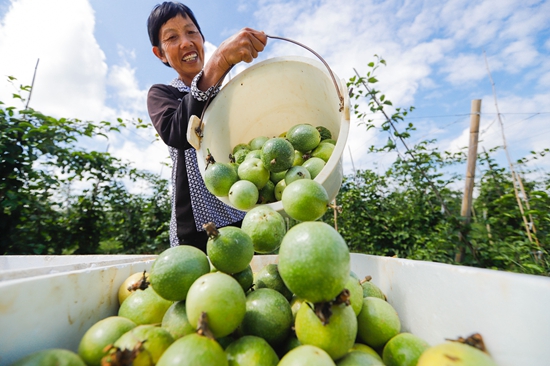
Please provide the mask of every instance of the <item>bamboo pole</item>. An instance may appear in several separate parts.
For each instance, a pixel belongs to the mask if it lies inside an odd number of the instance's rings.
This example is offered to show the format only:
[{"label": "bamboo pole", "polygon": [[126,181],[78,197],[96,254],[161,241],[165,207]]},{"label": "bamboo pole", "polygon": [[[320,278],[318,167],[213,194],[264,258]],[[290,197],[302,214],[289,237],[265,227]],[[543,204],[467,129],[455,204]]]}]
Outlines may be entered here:
[{"label": "bamboo pole", "polygon": [[[464,224],[468,225],[470,221],[472,208],[472,201],[475,177],[479,132],[481,101],[480,99],[476,99],[471,102],[470,125],[470,134],[466,173],[465,186],[461,210],[461,215],[464,219]],[[459,263],[463,260],[465,248],[461,246],[454,259]]]},{"label": "bamboo pole", "polygon": [[[527,210],[529,211],[531,210],[528,197],[525,190],[522,179],[519,173],[516,172],[515,175],[516,179],[519,184],[519,186],[523,196],[523,199],[525,202]],[[533,217],[531,213],[529,213],[529,221],[534,235],[533,236],[538,247],[539,246],[540,248],[540,242],[538,241],[537,232],[535,224]]]},{"label": "bamboo pole", "polygon": [[481,104],[481,99],[476,99],[472,100],[471,109],[470,128],[469,151],[468,149],[467,165],[465,187],[461,210],[461,214],[465,219],[467,223],[470,221],[473,191],[475,178],[475,173],[477,157],[479,131]]},{"label": "bamboo pole", "polygon": [[497,118],[501,128],[501,132],[503,141],[503,145],[510,168],[512,181],[514,192],[519,209],[523,220],[524,225],[528,238],[532,244],[533,240],[529,223],[525,214],[525,211],[519,195],[518,189],[518,185],[514,168],[508,149],[505,135],[504,130],[504,126],[501,119],[496,96],[495,85],[490,72],[487,59],[485,54],[485,61],[492,87],[495,105],[496,110],[497,114]]}]

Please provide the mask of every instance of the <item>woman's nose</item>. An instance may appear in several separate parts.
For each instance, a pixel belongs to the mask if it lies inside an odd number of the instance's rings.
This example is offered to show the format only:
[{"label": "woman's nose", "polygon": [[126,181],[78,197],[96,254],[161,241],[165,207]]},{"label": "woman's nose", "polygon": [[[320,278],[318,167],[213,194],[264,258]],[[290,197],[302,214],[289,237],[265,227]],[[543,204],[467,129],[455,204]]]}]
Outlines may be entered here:
[{"label": "woman's nose", "polygon": [[185,48],[193,46],[193,41],[188,37],[184,37],[186,36],[182,37],[180,45],[180,48]]}]

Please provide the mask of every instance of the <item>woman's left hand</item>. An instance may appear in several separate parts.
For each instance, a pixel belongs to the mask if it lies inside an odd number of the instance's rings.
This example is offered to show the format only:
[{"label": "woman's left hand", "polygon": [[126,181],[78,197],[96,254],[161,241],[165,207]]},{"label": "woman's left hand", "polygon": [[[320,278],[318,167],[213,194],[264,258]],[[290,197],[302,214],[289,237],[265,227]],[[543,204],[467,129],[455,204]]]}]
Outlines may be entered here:
[{"label": "woman's left hand", "polygon": [[251,63],[258,55],[258,54],[263,51],[267,43],[267,36],[263,31],[259,31],[249,28],[244,28],[236,34],[222,42],[218,48],[214,53],[204,68],[204,72],[199,84],[200,90],[205,90],[216,83],[231,67],[241,62]]}]

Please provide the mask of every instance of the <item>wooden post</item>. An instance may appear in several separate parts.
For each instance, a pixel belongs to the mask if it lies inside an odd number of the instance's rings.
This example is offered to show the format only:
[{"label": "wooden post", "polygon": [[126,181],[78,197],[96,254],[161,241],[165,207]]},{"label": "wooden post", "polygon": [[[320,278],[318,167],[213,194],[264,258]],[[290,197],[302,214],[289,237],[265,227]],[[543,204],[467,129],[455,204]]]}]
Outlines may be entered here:
[{"label": "wooden post", "polygon": [[[471,106],[470,133],[469,146],[467,161],[467,165],[465,185],[463,200],[462,199],[461,215],[464,219],[465,224],[469,224],[470,220],[472,207],[472,200],[475,176],[476,163],[477,159],[477,152],[479,132],[481,102],[480,98],[472,101]],[[465,247],[461,246],[459,251],[456,255],[455,260],[460,263],[463,259]]]}]

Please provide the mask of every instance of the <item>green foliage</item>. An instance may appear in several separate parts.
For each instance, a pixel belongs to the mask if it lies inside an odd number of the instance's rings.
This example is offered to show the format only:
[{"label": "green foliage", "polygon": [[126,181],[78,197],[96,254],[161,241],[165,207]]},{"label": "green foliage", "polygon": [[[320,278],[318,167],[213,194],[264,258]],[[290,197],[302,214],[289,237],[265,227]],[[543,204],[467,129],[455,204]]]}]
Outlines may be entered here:
[{"label": "green foliage", "polygon": [[[376,56],[376,61],[369,64],[370,70],[365,77],[352,77],[348,84],[355,117],[367,128],[389,133],[387,143],[380,147],[372,145],[368,154],[393,153],[397,158],[383,174],[372,170],[360,170],[346,177],[336,199],[339,211],[336,221],[331,210],[323,217],[324,221],[336,226],[353,252],[465,265],[541,275],[550,275],[550,263],[548,259],[550,220],[549,176],[538,180],[522,180],[530,208],[524,213],[532,232],[530,241],[518,204],[510,172],[497,164],[492,156],[496,150],[478,155],[478,168],[482,170],[482,175],[476,187],[478,192],[474,200],[471,221],[467,225],[461,215],[462,189],[458,189],[461,177],[453,172],[465,162],[465,153],[440,152],[434,146],[435,140],[426,140],[410,146],[407,141],[415,130],[414,124],[405,122],[406,117],[414,108],[396,108],[376,87],[377,79],[373,72],[386,61]],[[518,161],[517,167],[525,167],[528,161],[544,157],[550,150],[546,149]],[[369,112],[362,112],[361,105],[366,105]],[[456,257],[464,249],[464,258]],[[524,176],[533,177],[528,170]],[[377,124],[381,116],[384,122]]]},{"label": "green foliage", "polygon": [[[345,177],[336,201],[338,205],[336,220],[333,211],[329,210],[322,220],[337,227],[353,252],[465,265],[531,274],[550,275],[549,247],[550,215],[550,175],[533,174],[528,168],[529,161],[546,158],[550,149],[532,153],[515,164],[515,170],[520,173],[527,200],[522,201],[525,211],[524,215],[520,212],[510,170],[498,165],[494,157],[498,149],[478,154],[477,166],[481,173],[476,184],[476,193],[469,225],[460,215],[462,197],[461,174],[453,173],[463,166],[466,157],[463,152],[453,153],[437,150],[434,139],[412,144],[408,142],[416,127],[405,119],[415,108],[397,108],[376,87],[378,80],[375,74],[377,68],[387,63],[377,56],[365,77],[352,77],[348,83],[354,113],[360,124],[388,134],[387,142],[382,146],[371,146],[368,154],[394,154],[396,160],[382,173],[372,170],[359,170]],[[129,128],[120,118],[116,123],[103,121],[98,123],[69,119],[55,119],[28,108],[5,107],[0,101],[0,254],[20,254],[159,253],[168,246],[170,211],[168,182],[153,174],[138,171],[107,153],[79,149],[80,143]],[[149,188],[149,194],[132,194],[126,188],[124,180],[145,183]],[[14,96],[24,102],[23,94],[30,92],[30,87],[21,87],[21,93]],[[139,120],[133,128],[151,128]],[[457,252],[465,255],[457,262]],[[531,237],[527,235],[526,220]],[[360,110],[366,104],[367,112]]]},{"label": "green foliage", "polygon": [[[165,248],[168,243],[167,225],[170,215],[168,183],[156,176],[136,170],[106,152],[86,151],[76,147],[83,142],[107,136],[111,132],[118,132],[127,125],[120,119],[115,123],[104,121],[97,123],[65,118],[56,119],[29,108],[20,110],[14,107],[6,107],[0,101],[0,179],[0,254],[86,254],[108,252],[153,253]],[[146,182],[152,190],[152,196],[130,194],[122,183],[123,179]],[[30,91],[30,87],[21,87],[21,93],[14,96],[23,101],[22,94]]]}]

